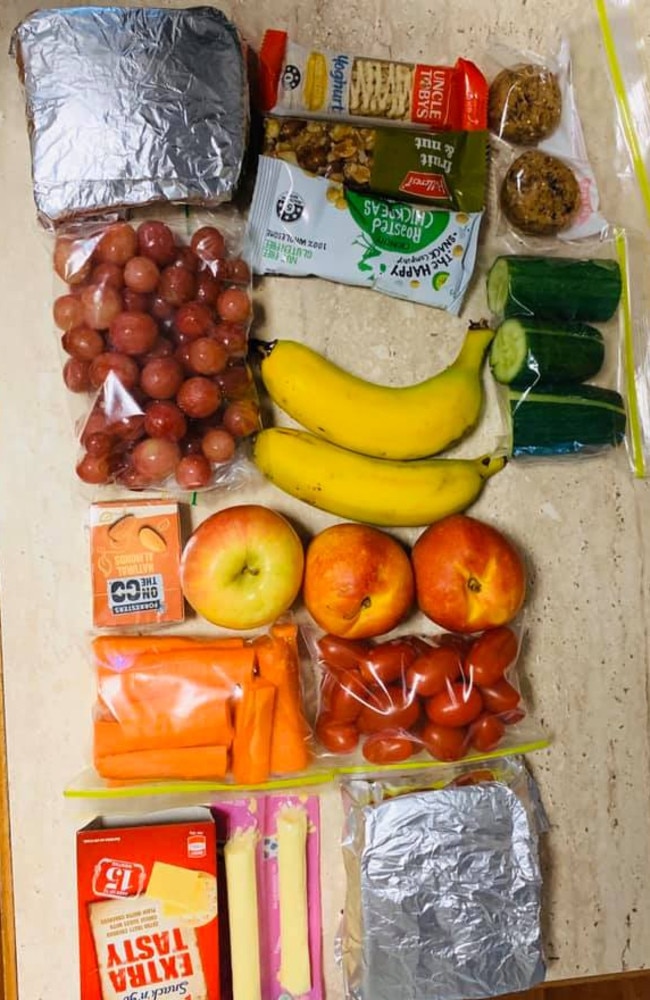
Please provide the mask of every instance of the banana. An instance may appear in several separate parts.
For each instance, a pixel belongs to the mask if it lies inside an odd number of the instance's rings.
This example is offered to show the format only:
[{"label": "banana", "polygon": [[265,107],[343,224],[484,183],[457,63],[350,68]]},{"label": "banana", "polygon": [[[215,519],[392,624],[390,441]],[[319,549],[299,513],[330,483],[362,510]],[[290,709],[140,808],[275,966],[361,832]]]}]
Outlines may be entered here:
[{"label": "banana", "polygon": [[453,459],[428,459],[406,462],[379,459],[358,454],[341,448],[307,432],[286,428],[269,428],[258,433],[253,445],[253,460],[264,475],[280,489],[307,503],[341,517],[380,526],[402,527],[427,525],[450,514],[463,511],[479,497],[485,481],[504,467],[506,458],[488,455],[471,460]]},{"label": "banana", "polygon": [[460,354],[448,368],[425,381],[406,387],[391,387],[371,383],[344,371],[302,343],[288,340],[277,340],[269,343],[257,342],[264,357],[261,366],[262,379],[273,401],[290,416],[313,433],[343,447],[362,454],[391,459],[414,459],[437,454],[464,436],[478,421],[483,401],[482,362],[495,332],[482,325],[472,326],[468,329]]}]

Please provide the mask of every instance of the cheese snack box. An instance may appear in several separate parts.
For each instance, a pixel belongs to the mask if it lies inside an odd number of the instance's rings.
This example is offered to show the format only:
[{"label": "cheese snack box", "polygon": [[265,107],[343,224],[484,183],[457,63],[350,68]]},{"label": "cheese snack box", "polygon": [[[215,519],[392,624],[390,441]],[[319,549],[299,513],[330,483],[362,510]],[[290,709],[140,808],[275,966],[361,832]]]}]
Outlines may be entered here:
[{"label": "cheese snack box", "polygon": [[215,820],[208,809],[196,808],[132,817],[99,817],[77,833],[77,867],[81,1000],[150,1000],[167,995],[183,996],[186,1000],[220,1000],[217,883],[217,846]]}]

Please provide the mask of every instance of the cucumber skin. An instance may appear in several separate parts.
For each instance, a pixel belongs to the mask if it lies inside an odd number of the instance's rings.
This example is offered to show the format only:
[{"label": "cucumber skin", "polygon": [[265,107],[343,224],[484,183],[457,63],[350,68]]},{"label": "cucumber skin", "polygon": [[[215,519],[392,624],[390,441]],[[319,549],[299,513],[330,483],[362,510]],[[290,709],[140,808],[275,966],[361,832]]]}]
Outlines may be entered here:
[{"label": "cucumber skin", "polygon": [[617,392],[592,386],[555,386],[528,393],[509,392],[509,406],[512,428],[512,454],[514,458],[526,456],[549,456],[596,453],[619,444],[625,439],[626,418],[623,400]]},{"label": "cucumber skin", "polygon": [[505,255],[496,259],[493,265],[504,259],[508,266],[508,295],[501,313],[502,317],[526,316],[561,321],[604,322],[612,318],[619,304],[622,286],[619,264],[614,260],[596,260]]},{"label": "cucumber skin", "polygon": [[525,332],[528,349],[526,361],[515,376],[506,382],[495,375],[492,355],[498,344],[499,333],[504,323],[497,329],[490,356],[490,364],[495,378],[503,384],[508,384],[514,388],[524,388],[555,383],[582,382],[595,376],[603,365],[605,353],[602,334],[594,327],[581,323],[552,324],[547,322],[519,317],[510,319],[517,320]]}]

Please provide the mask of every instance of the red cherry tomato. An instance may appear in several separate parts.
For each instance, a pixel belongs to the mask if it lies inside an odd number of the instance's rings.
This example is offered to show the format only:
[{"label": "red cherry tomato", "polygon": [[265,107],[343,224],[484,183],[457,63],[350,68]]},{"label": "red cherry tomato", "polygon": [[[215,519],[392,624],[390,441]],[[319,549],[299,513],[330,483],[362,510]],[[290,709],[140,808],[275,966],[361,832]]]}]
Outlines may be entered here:
[{"label": "red cherry tomato", "polygon": [[426,711],[431,721],[440,726],[454,728],[467,725],[479,716],[483,708],[483,698],[476,687],[468,687],[462,683],[450,684],[447,689],[426,702]]},{"label": "red cherry tomato", "polygon": [[467,728],[450,728],[428,723],[421,732],[420,737],[426,749],[435,759],[443,761],[455,761],[461,759],[465,754],[467,747]]},{"label": "red cherry tomato", "polygon": [[487,752],[493,750],[500,744],[505,732],[505,725],[498,717],[489,713],[484,713],[470,726],[470,742],[475,749],[482,752]]},{"label": "red cherry tomato", "polygon": [[468,676],[479,686],[489,686],[497,683],[511,664],[515,661],[518,647],[517,637],[510,628],[503,626],[486,632],[472,643],[467,657],[466,666]]},{"label": "red cherry tomato", "polygon": [[372,648],[370,644],[363,641],[347,640],[328,633],[321,637],[317,644],[320,653],[328,668],[334,672],[351,670],[358,671],[364,659]]},{"label": "red cherry tomato", "polygon": [[406,760],[413,754],[415,747],[413,741],[399,732],[394,733],[381,733],[370,736],[365,740],[362,749],[363,755],[368,762],[376,764],[398,763]]},{"label": "red cherry tomato", "polygon": [[360,738],[354,725],[341,723],[334,720],[329,714],[325,713],[319,717],[316,726],[316,738],[326,749],[335,754],[344,754],[351,753],[356,747]]},{"label": "red cherry tomato", "polygon": [[378,644],[374,647],[361,665],[361,675],[367,683],[385,685],[404,677],[409,667],[417,657],[417,653],[412,644],[404,640],[396,639]]},{"label": "red cherry tomato", "polygon": [[487,782],[492,782],[496,780],[495,774],[490,770],[473,770],[461,775],[451,783],[453,786],[460,787],[471,786]]},{"label": "red cherry tomato", "polygon": [[359,731],[363,733],[372,733],[390,729],[408,730],[417,722],[420,714],[420,704],[418,699],[398,683],[375,691],[366,691],[364,697],[365,703],[357,721]]},{"label": "red cherry tomato", "polygon": [[355,673],[340,673],[335,676],[329,675],[323,688],[323,697],[326,702],[328,712],[337,722],[348,723],[356,721],[359,716],[367,698],[367,691],[359,675]]},{"label": "red cherry tomato", "polygon": [[525,711],[520,704],[517,708],[500,714],[499,719],[507,726],[514,725],[523,720],[527,716]]},{"label": "red cherry tomato", "polygon": [[447,689],[447,685],[457,680],[461,672],[462,666],[462,660],[457,651],[450,647],[431,648],[415,660],[409,668],[406,675],[407,685],[423,697],[432,697]]},{"label": "red cherry tomato", "polygon": [[498,715],[511,712],[517,708],[521,699],[519,692],[507,681],[503,679],[490,686],[482,687],[481,691],[486,710]]}]

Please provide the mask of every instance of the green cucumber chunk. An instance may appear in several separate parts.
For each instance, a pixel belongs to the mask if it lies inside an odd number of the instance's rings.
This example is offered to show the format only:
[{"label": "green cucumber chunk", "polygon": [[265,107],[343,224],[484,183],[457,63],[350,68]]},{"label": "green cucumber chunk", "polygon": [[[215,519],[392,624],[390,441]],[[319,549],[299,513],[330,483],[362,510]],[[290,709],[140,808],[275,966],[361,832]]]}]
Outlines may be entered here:
[{"label": "green cucumber chunk", "polygon": [[604,322],[614,315],[621,297],[621,275],[618,261],[611,259],[584,259],[506,255],[497,258],[488,273],[487,282],[488,305],[493,314],[506,318],[519,315],[561,321]]},{"label": "green cucumber chunk", "polygon": [[512,318],[503,321],[497,329],[491,348],[489,361],[494,378],[499,382],[518,387],[525,387],[550,383],[579,382],[584,381],[596,375],[602,366],[604,359],[604,340],[599,330],[590,325],[574,322],[559,324],[541,320],[521,318]]},{"label": "green cucumber chunk", "polygon": [[593,386],[578,385],[573,387],[555,386],[542,390],[524,391],[509,389],[508,398],[512,429],[512,457],[562,455],[597,452],[620,444],[624,438],[626,423],[625,407],[621,395],[616,391]]}]

